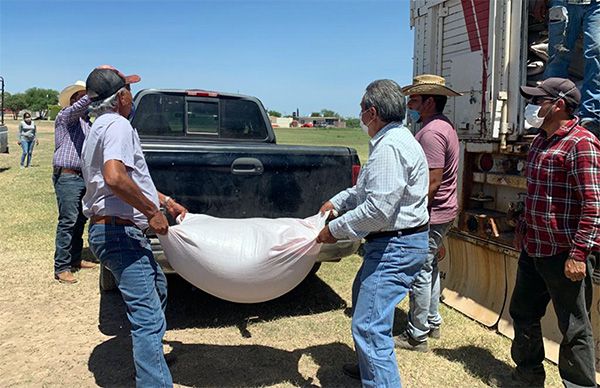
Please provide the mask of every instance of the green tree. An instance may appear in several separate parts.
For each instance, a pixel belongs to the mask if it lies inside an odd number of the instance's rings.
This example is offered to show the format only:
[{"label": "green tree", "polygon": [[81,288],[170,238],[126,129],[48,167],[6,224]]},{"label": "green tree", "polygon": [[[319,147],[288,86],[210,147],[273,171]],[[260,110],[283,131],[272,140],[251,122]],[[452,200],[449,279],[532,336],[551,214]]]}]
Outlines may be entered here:
[{"label": "green tree", "polygon": [[321,113],[322,117],[340,117],[340,116],[337,112],[327,109],[322,109],[320,113]]},{"label": "green tree", "polygon": [[312,112],[310,116],[311,117],[321,117],[321,113],[319,112]]},{"label": "green tree", "polygon": [[276,117],[282,117],[282,114],[280,112],[273,110],[269,110],[268,113],[269,116]]},{"label": "green tree", "polygon": [[359,120],[358,118],[348,117],[345,120],[346,123],[346,127],[351,128],[356,128],[360,127]]},{"label": "green tree", "polygon": [[26,108],[27,104],[24,94],[20,93],[12,95],[5,97],[4,105],[5,103],[5,108],[10,109],[13,113],[13,118],[16,120],[18,117],[18,112]]},{"label": "green tree", "polygon": [[34,87],[34,88],[27,89],[24,93],[26,105],[26,108],[36,112],[40,112],[40,116],[44,119],[47,115],[48,111],[48,105],[56,105],[58,102],[58,98],[59,92],[55,90],[51,89],[47,89],[39,88]]}]

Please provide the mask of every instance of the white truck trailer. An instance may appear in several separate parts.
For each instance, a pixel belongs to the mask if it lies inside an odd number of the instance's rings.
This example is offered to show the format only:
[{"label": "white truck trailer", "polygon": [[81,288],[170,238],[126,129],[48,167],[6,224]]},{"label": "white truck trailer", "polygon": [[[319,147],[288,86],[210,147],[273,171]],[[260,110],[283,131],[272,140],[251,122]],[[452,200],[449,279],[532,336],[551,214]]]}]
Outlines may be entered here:
[{"label": "white truck trailer", "polygon": [[[515,222],[523,208],[523,194],[527,188],[523,170],[532,135],[528,133],[523,117],[524,102],[519,93],[519,86],[527,83],[532,85],[542,78],[547,55],[547,24],[533,20],[530,11],[530,0],[410,0],[410,23],[414,31],[414,74],[432,73],[445,77],[447,85],[464,94],[459,97],[450,97],[444,113],[455,123],[461,146],[461,160],[459,174],[459,191],[460,215],[446,242],[446,257],[440,263],[444,303],[512,339],[514,334],[508,310],[515,281],[519,253],[512,246]],[[547,359],[557,362],[561,337],[551,303],[542,324]],[[600,286],[594,284],[594,300],[591,314],[597,353],[600,357]],[[582,79],[582,54],[575,53],[570,75],[576,82]],[[580,41],[576,49],[582,50]],[[597,358],[597,371],[600,365]]]}]

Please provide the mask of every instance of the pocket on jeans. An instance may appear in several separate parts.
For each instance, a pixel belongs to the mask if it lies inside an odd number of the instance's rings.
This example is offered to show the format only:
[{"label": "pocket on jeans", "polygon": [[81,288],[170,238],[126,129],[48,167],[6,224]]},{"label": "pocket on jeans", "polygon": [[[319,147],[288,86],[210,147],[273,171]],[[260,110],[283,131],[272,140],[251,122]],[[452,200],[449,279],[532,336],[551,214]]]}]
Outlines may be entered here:
[{"label": "pocket on jeans", "polygon": [[139,228],[131,226],[127,226],[125,229],[125,233],[128,238],[128,240],[131,244],[132,248],[140,248],[144,249],[151,250],[151,245],[149,240]]}]

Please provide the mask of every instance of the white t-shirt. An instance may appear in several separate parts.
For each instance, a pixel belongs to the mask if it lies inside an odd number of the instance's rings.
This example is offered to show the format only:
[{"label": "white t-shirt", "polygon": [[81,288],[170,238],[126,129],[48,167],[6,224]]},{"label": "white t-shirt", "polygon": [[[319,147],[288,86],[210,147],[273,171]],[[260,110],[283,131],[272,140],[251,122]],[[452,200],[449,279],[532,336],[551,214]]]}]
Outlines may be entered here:
[{"label": "white t-shirt", "polygon": [[86,185],[86,193],[82,200],[84,215],[89,218],[94,215],[107,216],[114,216],[132,221],[139,227],[143,229],[148,227],[147,218],[135,208],[115,196],[104,180],[102,169],[105,163],[110,160],[119,160],[126,166],[128,175],[141,190],[144,195],[159,207],[159,201],[157,191],[151,178],[142,150],[138,134],[126,118],[116,113],[106,113],[96,119],[85,139],[82,152],[82,172]]}]

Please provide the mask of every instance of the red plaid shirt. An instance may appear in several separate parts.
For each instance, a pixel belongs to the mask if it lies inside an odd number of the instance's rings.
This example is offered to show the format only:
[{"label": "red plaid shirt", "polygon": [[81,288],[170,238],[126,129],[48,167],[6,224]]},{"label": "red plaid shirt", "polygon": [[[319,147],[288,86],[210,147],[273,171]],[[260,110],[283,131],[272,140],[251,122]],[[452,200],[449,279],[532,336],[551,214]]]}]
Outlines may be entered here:
[{"label": "red plaid shirt", "polygon": [[526,168],[527,184],[527,196],[525,204],[525,217],[518,230],[524,237],[524,248],[531,257],[542,257],[551,256],[570,250],[570,257],[583,262],[593,248],[600,246],[600,143],[596,137],[577,124],[577,119],[573,119],[548,138],[543,130],[534,140],[528,155]]}]

